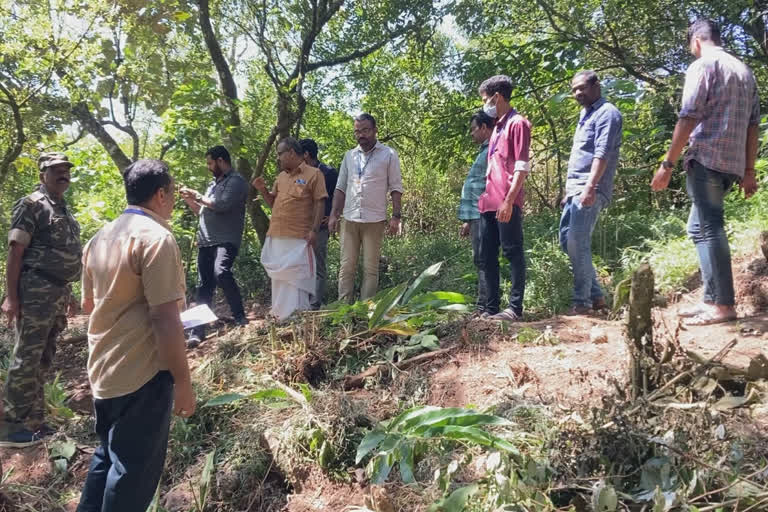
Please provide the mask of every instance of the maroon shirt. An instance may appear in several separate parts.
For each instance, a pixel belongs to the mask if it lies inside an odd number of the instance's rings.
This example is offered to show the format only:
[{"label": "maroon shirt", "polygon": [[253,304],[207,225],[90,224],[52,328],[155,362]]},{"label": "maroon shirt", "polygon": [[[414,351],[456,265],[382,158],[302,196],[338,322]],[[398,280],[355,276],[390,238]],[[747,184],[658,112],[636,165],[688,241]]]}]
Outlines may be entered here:
[{"label": "maroon shirt", "polygon": [[[485,192],[479,197],[478,208],[481,213],[497,211],[501,206],[510,188],[515,171],[530,171],[529,156],[531,133],[531,123],[524,117],[512,109],[503,117],[497,121],[489,141],[487,179]],[[522,208],[524,199],[524,187],[521,188],[513,204]]]}]

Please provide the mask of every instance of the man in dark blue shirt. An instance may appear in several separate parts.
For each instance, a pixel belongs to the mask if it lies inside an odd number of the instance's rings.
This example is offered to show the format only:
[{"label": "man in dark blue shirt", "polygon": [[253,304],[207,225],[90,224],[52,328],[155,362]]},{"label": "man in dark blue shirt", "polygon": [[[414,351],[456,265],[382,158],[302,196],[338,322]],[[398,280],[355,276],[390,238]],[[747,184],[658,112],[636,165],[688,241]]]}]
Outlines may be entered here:
[{"label": "man in dark blue shirt", "polygon": [[560,245],[568,255],[573,269],[574,285],[571,314],[588,314],[607,307],[592,261],[591,246],[592,234],[601,210],[607,206],[611,200],[622,135],[622,116],[616,107],[601,97],[601,86],[595,71],[581,71],[574,76],[571,85],[572,95],[582,107],[569,160],[565,196],[560,224]]},{"label": "man in dark blue shirt", "polygon": [[[248,183],[237,171],[232,168],[230,154],[223,146],[215,146],[206,153],[207,166],[214,178],[204,195],[194,190],[184,187],[180,190],[180,194],[192,211],[198,215],[200,219],[197,236],[199,284],[196,303],[211,305],[217,284],[222,288],[237,325],[247,325],[240,291],[231,271],[240,246],[244,227],[245,209],[248,190]],[[204,325],[193,329],[187,340],[187,346],[194,349],[205,337]]]},{"label": "man in dark blue shirt", "polygon": [[317,281],[316,292],[311,298],[311,307],[315,310],[319,309],[324,300],[327,287],[327,248],[329,236],[328,219],[331,212],[332,200],[339,175],[335,169],[324,164],[318,160],[318,145],[312,138],[305,138],[300,141],[304,154],[304,160],[307,165],[318,168],[324,176],[326,189],[328,194],[325,205],[324,216],[318,231],[314,248],[316,263],[316,277]]}]

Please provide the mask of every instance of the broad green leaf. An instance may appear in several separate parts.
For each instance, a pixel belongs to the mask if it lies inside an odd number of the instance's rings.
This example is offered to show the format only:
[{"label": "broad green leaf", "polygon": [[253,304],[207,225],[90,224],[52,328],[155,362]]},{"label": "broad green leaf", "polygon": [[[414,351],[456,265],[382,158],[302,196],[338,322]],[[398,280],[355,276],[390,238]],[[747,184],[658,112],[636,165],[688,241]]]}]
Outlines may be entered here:
[{"label": "broad green leaf", "polygon": [[399,468],[402,481],[407,484],[415,482],[415,478],[413,472],[414,459],[413,446],[408,442],[402,442],[399,447]]},{"label": "broad green leaf", "polygon": [[309,387],[306,383],[299,383],[298,386],[302,394],[307,402],[310,402],[312,397],[312,393],[310,388]]},{"label": "broad green leaf", "polygon": [[423,293],[412,298],[409,302],[409,304],[417,304],[441,301],[456,304],[470,304],[474,302],[473,298],[463,294],[455,292],[443,291],[435,291],[433,292]]},{"label": "broad green leaf", "polygon": [[233,403],[242,399],[247,397],[246,396],[238,393],[228,393],[209,399],[204,405],[204,407],[210,407],[223,405]]},{"label": "broad green leaf", "polygon": [[418,406],[402,412],[388,423],[387,428],[388,431],[396,430],[394,429],[402,423],[418,417],[429,412],[441,410],[441,408],[433,406]]},{"label": "broad green leaf", "polygon": [[411,336],[419,332],[414,329],[403,323],[390,323],[374,329],[378,333],[382,333],[393,334],[401,336]]},{"label": "broad green leaf", "polygon": [[472,484],[454,490],[448,497],[441,500],[428,508],[428,512],[462,512],[466,506],[468,499],[479,491],[479,484]]},{"label": "broad green leaf", "polygon": [[377,326],[378,326],[382,318],[396,306],[400,300],[407,286],[407,283],[403,283],[389,290],[376,304],[374,311],[369,320],[369,329],[373,330]]},{"label": "broad green leaf", "polygon": [[270,389],[261,390],[248,395],[249,399],[259,400],[270,399],[291,399],[290,395],[282,389],[276,388],[268,388]]},{"label": "broad green leaf", "polygon": [[437,275],[443,263],[444,262],[439,262],[432,265],[423,271],[406,291],[403,297],[402,303],[407,304],[412,297],[416,294]]},{"label": "broad green leaf", "polygon": [[512,424],[509,421],[499,417],[481,414],[471,409],[459,408],[441,408],[425,411],[423,414],[412,417],[403,422],[402,430],[406,431],[416,427],[435,425],[465,425],[484,424],[507,425]]},{"label": "broad green leaf", "polygon": [[72,458],[76,451],[76,443],[72,441],[55,441],[49,444],[49,458],[54,460],[61,458],[68,460]]},{"label": "broad green leaf", "polygon": [[358,447],[355,460],[355,464],[358,464],[367,454],[378,446],[382,440],[386,437],[386,433],[382,431],[374,430],[365,435]]},{"label": "broad green leaf", "polygon": [[388,453],[385,455],[374,457],[369,464],[368,473],[373,484],[380,484],[385,482],[394,464],[394,457],[392,453]]}]

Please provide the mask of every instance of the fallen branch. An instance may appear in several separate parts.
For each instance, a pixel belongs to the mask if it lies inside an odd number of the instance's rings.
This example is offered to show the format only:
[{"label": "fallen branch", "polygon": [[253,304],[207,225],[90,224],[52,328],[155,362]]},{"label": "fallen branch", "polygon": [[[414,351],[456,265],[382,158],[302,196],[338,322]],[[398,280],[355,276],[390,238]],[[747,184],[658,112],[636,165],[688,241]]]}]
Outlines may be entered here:
[{"label": "fallen branch", "polygon": [[[349,390],[362,387],[366,378],[374,377],[378,376],[381,371],[387,367],[387,364],[375,364],[363,372],[356,375],[345,377],[343,383],[344,390]],[[404,360],[398,363],[391,365],[398,370],[404,370],[414,365],[422,362],[431,360],[439,356],[444,355],[453,350],[455,346],[418,355]]]}]

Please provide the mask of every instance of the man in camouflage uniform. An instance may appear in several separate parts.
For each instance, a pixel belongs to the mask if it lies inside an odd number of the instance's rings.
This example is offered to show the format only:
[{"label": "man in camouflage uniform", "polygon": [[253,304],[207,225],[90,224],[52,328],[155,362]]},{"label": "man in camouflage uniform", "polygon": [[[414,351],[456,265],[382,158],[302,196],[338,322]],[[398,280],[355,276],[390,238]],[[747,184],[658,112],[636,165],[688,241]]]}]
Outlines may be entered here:
[{"label": "man in camouflage uniform", "polygon": [[6,272],[7,296],[2,306],[10,325],[16,325],[16,340],[7,375],[3,402],[4,416],[0,426],[0,446],[24,447],[39,442],[41,438],[53,432],[44,422],[44,377],[54,359],[56,338],[67,325],[66,316],[71,294],[70,283],[80,278],[82,250],[79,225],[67,207],[63,197],[70,184],[70,169],[74,166],[63,153],[43,153],[38,160],[41,183],[36,191],[16,202],[13,208],[8,241],[9,245]]}]

